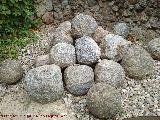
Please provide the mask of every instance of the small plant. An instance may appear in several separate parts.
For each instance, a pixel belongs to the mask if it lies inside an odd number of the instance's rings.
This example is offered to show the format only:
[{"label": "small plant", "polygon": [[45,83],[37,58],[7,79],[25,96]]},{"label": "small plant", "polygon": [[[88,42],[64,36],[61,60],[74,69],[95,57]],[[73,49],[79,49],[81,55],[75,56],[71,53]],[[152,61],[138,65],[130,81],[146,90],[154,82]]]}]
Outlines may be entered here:
[{"label": "small plant", "polygon": [[19,54],[19,50],[23,48],[28,44],[37,40],[37,37],[34,35],[35,34],[30,32],[27,36],[28,37],[24,37],[16,38],[18,37],[13,37],[6,39],[4,39],[0,40],[0,52],[1,50],[0,57],[0,62],[8,58],[17,59],[17,58]]},{"label": "small plant", "polygon": [[37,20],[34,19],[35,9],[33,0],[1,0],[0,3],[0,33],[0,37],[11,35],[16,35],[20,34],[20,35],[24,34],[24,31],[28,30],[28,29],[36,26],[37,24]]},{"label": "small plant", "polygon": [[32,41],[36,40],[35,39],[35,35],[29,31],[29,29],[34,28],[41,23],[41,20],[35,18],[35,8],[33,0],[0,0],[0,52],[1,50],[0,57],[0,61],[1,61],[7,58],[12,58],[14,59],[18,57],[18,51]]}]

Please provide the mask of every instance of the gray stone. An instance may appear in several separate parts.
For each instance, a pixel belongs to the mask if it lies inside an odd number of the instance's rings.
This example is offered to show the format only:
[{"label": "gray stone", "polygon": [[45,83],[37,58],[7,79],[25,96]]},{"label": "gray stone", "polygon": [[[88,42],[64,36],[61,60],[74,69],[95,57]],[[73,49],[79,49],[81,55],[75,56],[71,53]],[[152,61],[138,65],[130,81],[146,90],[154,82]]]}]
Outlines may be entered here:
[{"label": "gray stone", "polygon": [[95,20],[95,19],[88,15],[78,14],[80,15],[77,15],[73,18],[71,23],[72,23],[73,34],[76,36],[80,37],[85,36],[91,36],[95,31],[98,26],[96,21]]},{"label": "gray stone", "polygon": [[93,33],[93,38],[97,44],[100,44],[102,39],[106,36],[105,35],[109,34],[109,31],[105,30],[100,26],[98,26],[94,34]]},{"label": "gray stone", "polygon": [[71,36],[71,23],[68,21],[66,21],[62,23],[57,27],[59,28],[56,28],[53,34],[52,45],[56,45],[58,43],[62,43],[63,42],[71,44],[73,44],[73,38]]},{"label": "gray stone", "polygon": [[42,66],[45,65],[49,65],[50,63],[49,59],[49,55],[48,54],[46,55],[42,55],[37,57],[36,60],[36,67]]},{"label": "gray stone", "polygon": [[0,81],[7,84],[12,84],[16,82],[22,78],[23,76],[23,71],[22,66],[18,61],[14,60],[6,59],[8,60],[3,61],[0,65]]},{"label": "gray stone", "polygon": [[90,89],[87,95],[88,97],[87,102],[89,111],[95,116],[101,118],[106,118],[106,119],[115,117],[116,115],[121,113],[122,109],[121,108],[122,105],[121,100],[121,96],[120,91],[111,86],[104,83],[98,83],[94,85],[90,88]]},{"label": "gray stone", "polygon": [[25,84],[25,89],[32,100],[33,100],[40,103],[46,103],[55,101],[59,99],[60,99],[63,94],[64,90],[63,86],[62,75],[60,67],[56,65],[52,64],[53,65],[46,65],[31,69],[26,75],[24,80]]},{"label": "gray stone", "polygon": [[71,23],[68,21],[64,21],[66,22],[62,22],[58,27],[59,28],[56,28],[57,33],[58,31],[62,31],[66,34],[70,34],[71,32]]},{"label": "gray stone", "polygon": [[159,18],[155,17],[150,17],[150,18],[146,24],[146,27],[151,28],[160,29],[160,23]]},{"label": "gray stone", "polygon": [[65,32],[63,31],[58,31],[60,32],[56,32],[53,34],[52,45],[56,45],[58,43],[64,43],[73,44],[73,38],[69,35],[65,34]]},{"label": "gray stone", "polygon": [[46,12],[42,17],[42,21],[46,24],[50,24],[54,21],[53,16],[53,12]]},{"label": "gray stone", "polygon": [[141,46],[137,45],[129,45],[121,47],[121,51],[122,59],[121,64],[123,67],[126,73],[126,75],[127,75],[132,78],[139,79],[143,79],[147,78],[152,77],[155,71],[154,61],[153,60],[149,53],[143,48]]},{"label": "gray stone", "polygon": [[120,36],[112,34],[109,34],[105,36],[104,39],[103,38],[100,45],[101,51],[101,56],[104,60],[105,58],[110,59],[116,61],[117,61],[121,60],[121,56],[120,55],[118,52],[119,47],[123,45],[128,44],[128,41],[123,38]]},{"label": "gray stone", "polygon": [[83,95],[87,93],[89,89],[94,83],[94,73],[92,68],[88,66],[84,65],[73,65],[75,66],[70,66],[65,69],[64,75],[64,79],[66,86],[67,90],[73,94],[79,96],[79,95]]},{"label": "gray stone", "polygon": [[90,37],[86,36],[82,37],[76,40],[75,46],[76,50],[77,59],[78,63],[90,65],[97,62],[100,58],[101,52],[100,54],[100,49],[96,42]]},{"label": "gray stone", "polygon": [[148,43],[148,48],[150,53],[154,59],[160,60],[160,38],[156,38],[152,40]]},{"label": "gray stone", "polygon": [[98,82],[103,82],[110,85],[114,87],[118,87],[122,86],[123,83],[125,79],[125,74],[124,70],[120,64],[115,62],[111,60],[109,60],[103,59],[105,60],[101,60],[99,64],[98,62],[97,65],[95,67],[95,81]]},{"label": "gray stone", "polygon": [[63,68],[74,64],[76,63],[76,58],[75,49],[73,45],[65,43],[59,43],[54,46],[52,48],[50,52],[50,55],[49,55],[51,63],[55,64]]},{"label": "gray stone", "polygon": [[127,37],[128,34],[130,29],[129,30],[129,26],[125,23],[118,23],[114,26],[114,30],[116,34],[124,37]]}]

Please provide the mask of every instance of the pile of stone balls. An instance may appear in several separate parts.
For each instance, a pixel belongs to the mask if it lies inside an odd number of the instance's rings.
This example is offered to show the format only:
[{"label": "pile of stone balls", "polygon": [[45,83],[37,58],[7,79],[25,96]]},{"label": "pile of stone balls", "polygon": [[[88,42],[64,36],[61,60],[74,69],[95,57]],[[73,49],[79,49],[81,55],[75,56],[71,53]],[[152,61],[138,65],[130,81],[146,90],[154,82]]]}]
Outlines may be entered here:
[{"label": "pile of stone balls", "polygon": [[[89,111],[94,115],[100,118],[111,118],[122,111],[121,106],[121,95],[119,89],[123,83],[126,76],[139,80],[145,79],[146,78],[153,77],[155,70],[154,66],[154,62],[152,58],[148,52],[140,46],[132,43],[128,41],[122,37],[118,35],[112,34],[100,26],[96,23],[95,19],[88,15],[79,14],[73,18],[71,22],[67,21],[60,24],[58,28],[56,28],[53,35],[52,46],[50,53],[46,55],[38,56],[36,60],[36,67],[30,70],[26,75],[24,80],[25,84],[25,88],[28,94],[32,100],[42,103],[46,103],[53,102],[59,99],[63,96],[65,89],[75,96],[81,96],[87,94],[87,102]],[[6,60],[1,66],[0,77],[3,82],[10,83],[14,83],[16,79],[20,79],[22,72],[21,68],[14,62],[15,66],[10,65],[10,60],[7,64]],[[160,47],[158,46],[160,42],[160,37],[151,41],[148,46],[149,46],[150,52],[153,57],[160,60]],[[126,29],[120,29],[121,25],[119,25],[114,28],[118,30],[117,31]],[[125,32],[117,32],[120,33],[128,33],[124,31]],[[8,69],[7,67],[11,67],[13,69]],[[19,72],[21,74],[16,74]]]}]

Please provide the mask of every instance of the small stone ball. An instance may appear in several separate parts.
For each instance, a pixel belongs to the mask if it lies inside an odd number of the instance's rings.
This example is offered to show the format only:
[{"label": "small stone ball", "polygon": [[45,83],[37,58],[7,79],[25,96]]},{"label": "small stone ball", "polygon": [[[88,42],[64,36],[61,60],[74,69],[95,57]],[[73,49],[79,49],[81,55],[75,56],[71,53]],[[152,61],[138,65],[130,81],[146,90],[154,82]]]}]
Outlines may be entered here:
[{"label": "small stone ball", "polygon": [[97,44],[91,37],[85,36],[83,37],[82,37],[76,40],[75,44],[77,59],[78,63],[89,65],[90,65],[97,62],[100,58],[101,53],[100,50],[99,46]]},{"label": "small stone ball", "polygon": [[49,55],[51,63],[55,64],[63,68],[74,64],[76,63],[76,58],[75,49],[73,45],[65,43],[59,43],[54,46],[52,48],[50,52],[50,55]]},{"label": "small stone ball", "polygon": [[67,90],[71,93],[78,96],[83,95],[85,95],[88,91],[90,87],[94,84],[94,73],[92,68],[86,65],[77,65],[79,64],[76,65],[67,67],[64,72],[64,79],[66,86]]},{"label": "small stone ball", "polygon": [[94,18],[88,15],[79,14],[77,15],[73,18],[71,22],[72,26],[73,35],[76,36],[80,37],[85,36],[90,36],[94,33],[98,26],[97,23]]},{"label": "small stone ball", "polygon": [[7,84],[12,84],[16,82],[22,78],[23,76],[23,71],[22,66],[19,61],[15,60],[12,60],[8,59],[4,61],[0,64],[0,81]]},{"label": "small stone ball", "polygon": [[138,45],[130,44],[132,45],[129,45],[121,47],[121,49],[122,59],[121,64],[125,71],[127,76],[128,76],[135,79],[140,79],[138,80],[149,78],[154,76],[155,70],[154,61],[150,55],[145,49]]},{"label": "small stone ball", "polygon": [[160,38],[156,38],[152,40],[148,43],[148,48],[150,53],[153,58],[153,59],[160,60]]},{"label": "small stone ball", "polygon": [[114,27],[115,34],[119,35],[125,38],[127,37],[130,30],[128,25],[125,23],[117,23]]},{"label": "small stone ball", "polygon": [[87,94],[87,101],[89,112],[95,116],[99,118],[104,118],[108,119],[113,118],[118,114],[120,114],[122,111],[121,105],[122,107],[121,96],[120,91],[109,85],[104,83],[98,83],[94,85],[90,88],[88,93]]},{"label": "small stone ball", "polygon": [[100,45],[101,51],[101,58],[104,59],[108,59],[116,61],[116,62],[121,60],[121,57],[118,50],[119,48],[120,47],[129,43],[128,41],[124,39],[120,36],[112,34],[109,34],[105,36],[104,39],[103,38]]},{"label": "small stone ball", "polygon": [[62,76],[61,70],[59,66],[53,64],[51,65],[46,65],[31,69],[26,75],[24,81],[25,85],[25,89],[32,100],[33,100],[40,103],[46,103],[53,102],[61,98],[62,95],[64,91],[63,85]]},{"label": "small stone ball", "polygon": [[123,83],[125,79],[125,72],[121,65],[119,63],[112,61],[114,60],[109,60],[106,59],[102,60],[98,63],[97,64],[95,67],[95,81],[98,82],[103,82],[110,85],[114,87],[118,87],[122,86]]}]

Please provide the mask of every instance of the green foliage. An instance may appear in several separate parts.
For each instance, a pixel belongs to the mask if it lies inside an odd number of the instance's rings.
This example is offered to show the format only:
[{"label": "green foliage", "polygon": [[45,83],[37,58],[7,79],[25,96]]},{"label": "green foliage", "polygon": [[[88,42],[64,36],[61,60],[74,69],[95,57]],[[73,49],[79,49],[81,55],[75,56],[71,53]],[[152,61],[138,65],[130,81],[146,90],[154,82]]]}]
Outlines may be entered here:
[{"label": "green foliage", "polygon": [[0,37],[11,35],[11,36],[15,36],[20,34],[20,35],[22,34],[27,35],[21,31],[29,30],[28,29],[36,26],[37,24],[37,20],[34,20],[35,9],[33,0],[0,0]]},{"label": "green foliage", "polygon": [[34,17],[35,15],[35,8],[33,0],[0,0],[0,62],[8,58],[16,59],[18,56],[20,48],[21,49],[27,45],[29,43],[35,40],[36,36],[28,30],[31,28],[33,28],[37,26],[41,23],[41,20]]},{"label": "green foliage", "polygon": [[0,42],[0,52],[1,50],[0,57],[0,62],[8,58],[17,59],[17,58],[19,54],[19,50],[23,48],[29,43],[33,42],[37,40],[37,37],[33,34],[35,33],[28,32],[28,36],[26,37],[19,37],[21,38],[14,37],[6,39],[1,39]]}]

